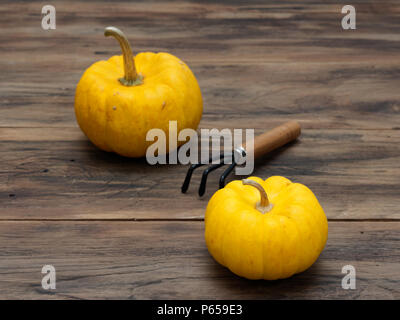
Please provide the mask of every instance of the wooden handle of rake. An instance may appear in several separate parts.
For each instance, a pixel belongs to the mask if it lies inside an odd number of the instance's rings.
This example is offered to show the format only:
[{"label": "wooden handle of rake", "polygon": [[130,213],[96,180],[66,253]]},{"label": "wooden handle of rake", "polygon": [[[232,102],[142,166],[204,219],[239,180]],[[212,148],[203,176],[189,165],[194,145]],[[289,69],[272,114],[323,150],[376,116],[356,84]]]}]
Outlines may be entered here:
[{"label": "wooden handle of rake", "polygon": [[301,131],[300,124],[296,121],[289,121],[277,127],[258,136],[254,140],[254,146],[253,150],[249,149],[244,146],[247,154],[253,151],[254,153],[254,159],[264,155],[269,152],[274,150],[296,139],[300,135]]}]

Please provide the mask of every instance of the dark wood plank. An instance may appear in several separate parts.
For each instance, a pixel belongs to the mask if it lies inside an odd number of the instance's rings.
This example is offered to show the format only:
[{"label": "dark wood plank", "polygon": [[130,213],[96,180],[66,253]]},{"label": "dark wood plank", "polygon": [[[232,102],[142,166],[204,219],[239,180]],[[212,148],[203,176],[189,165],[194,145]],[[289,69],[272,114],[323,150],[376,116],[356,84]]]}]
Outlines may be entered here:
[{"label": "dark wood plank", "polygon": [[[0,264],[0,298],[53,299],[119,298],[124,299],[291,299],[310,298],[373,299],[378,298],[399,299],[400,266],[399,259],[400,223],[331,222],[327,246],[317,262],[307,271],[288,279],[270,282],[264,281],[249,281],[238,277],[216,263],[207,251],[203,237],[203,222],[4,222],[0,222],[0,240],[2,244]],[[56,269],[57,288],[53,293],[41,289],[41,267],[46,264],[52,264]],[[341,286],[343,265],[352,264],[356,269],[356,290],[343,290]]]},{"label": "dark wood plank", "polygon": [[[206,196],[200,200],[196,195],[200,180],[200,173],[195,173],[188,194],[181,194],[180,188],[188,167],[183,165],[160,165],[156,167],[148,165],[144,159],[137,160],[124,158],[97,150],[76,128],[0,128],[0,147],[2,151],[2,160],[0,164],[0,219],[190,219],[203,217],[207,201],[216,190],[221,170],[210,174]],[[299,141],[257,161],[254,175],[266,178],[272,175],[282,175],[308,186],[315,192],[329,219],[399,219],[400,170],[398,164],[400,160],[400,130],[328,130],[304,129]],[[241,178],[233,175],[231,179]]]},{"label": "dark wood plank", "polygon": [[243,2],[229,1],[218,4],[207,2],[168,2],[112,2],[92,1],[85,3],[79,1],[57,2],[57,30],[44,32],[40,27],[40,2],[8,2],[0,8],[2,16],[0,42],[4,44],[0,53],[0,65],[2,72],[0,76],[0,126],[40,126],[65,127],[76,126],[73,108],[75,87],[84,70],[95,61],[120,53],[116,42],[103,38],[103,28],[110,24],[120,26],[129,36],[136,51],[167,51],[177,55],[189,64],[197,76],[203,92],[205,109],[202,126],[221,127],[229,120],[234,126],[250,123],[262,124],[263,119],[277,121],[291,117],[301,120],[309,128],[399,128],[400,96],[399,89],[400,59],[397,52],[400,47],[399,27],[400,3],[393,2],[355,1],[358,25],[356,31],[344,32],[340,26],[340,4],[310,1],[293,1],[257,1]]},{"label": "dark wood plank", "polygon": [[[174,299],[290,299],[294,298],[399,299],[400,266],[399,260],[400,218],[399,209],[400,76],[400,4],[396,1],[353,0],[357,10],[357,30],[346,32],[340,28],[341,4],[328,1],[303,0],[241,1],[231,0],[218,3],[211,1],[142,2],[120,1],[57,1],[57,31],[43,31],[40,27],[42,3],[34,1],[3,1],[0,7],[0,70],[0,241],[2,245],[0,264],[0,298],[79,299],[93,298],[154,299],[161,298]],[[193,187],[187,196],[180,193],[179,189],[186,170],[184,166],[149,167],[144,160],[127,159],[99,151],[88,142],[76,125],[73,108],[75,87],[84,70],[93,62],[119,53],[118,44],[102,36],[104,27],[109,25],[121,27],[129,37],[136,51],[165,51],[173,53],[188,63],[198,78],[204,98],[204,113],[200,128],[256,128],[257,133],[289,119],[299,119],[304,130],[300,141],[261,160],[254,174],[263,177],[279,174],[307,185],[315,192],[331,221],[327,247],[318,261],[311,269],[290,279],[271,282],[242,280],[214,262],[205,249],[203,221],[126,221],[131,220],[201,220],[208,200],[216,188],[218,173],[210,176],[208,194],[198,200]],[[57,271],[57,290],[52,293],[41,289],[41,269],[44,264],[53,264]],[[343,290],[341,268],[347,264],[355,265],[357,272],[357,290]]]}]

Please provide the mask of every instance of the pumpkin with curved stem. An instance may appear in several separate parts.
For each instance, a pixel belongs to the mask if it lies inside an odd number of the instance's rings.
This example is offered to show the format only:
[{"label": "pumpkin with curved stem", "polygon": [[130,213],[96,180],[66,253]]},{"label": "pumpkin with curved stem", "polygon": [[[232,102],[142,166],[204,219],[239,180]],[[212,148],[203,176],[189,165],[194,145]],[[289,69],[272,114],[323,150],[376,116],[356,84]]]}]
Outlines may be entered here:
[{"label": "pumpkin with curved stem", "polygon": [[[146,52],[137,54],[134,58],[126,37],[118,28],[109,27],[105,29],[105,36],[113,36],[119,41],[123,54],[122,56],[113,56],[109,60],[96,62],[85,71],[77,86],[75,98],[75,111],[77,122],[84,133],[96,146],[105,151],[112,151],[124,156],[133,157],[143,157],[146,153],[146,149],[154,142],[146,140],[146,135],[149,130],[156,128],[163,130],[168,140],[169,121],[177,121],[177,135],[182,130],[187,128],[196,129],[200,121],[202,113],[202,98],[199,86],[195,77],[187,65],[179,59],[171,54],[162,52],[158,53]],[[178,141],[179,146],[186,141]],[[168,151],[169,144],[167,139],[166,146]]]},{"label": "pumpkin with curved stem", "polygon": [[264,181],[256,176],[248,179],[232,181],[213,195],[207,207],[205,218],[205,239],[209,251],[216,261],[228,268],[237,275],[250,279],[261,279],[272,280],[286,278],[303,271],[310,267],[316,260],[324,248],[328,234],[328,225],[326,216],[318,201],[310,189],[300,183],[293,183],[284,177],[274,176]]}]

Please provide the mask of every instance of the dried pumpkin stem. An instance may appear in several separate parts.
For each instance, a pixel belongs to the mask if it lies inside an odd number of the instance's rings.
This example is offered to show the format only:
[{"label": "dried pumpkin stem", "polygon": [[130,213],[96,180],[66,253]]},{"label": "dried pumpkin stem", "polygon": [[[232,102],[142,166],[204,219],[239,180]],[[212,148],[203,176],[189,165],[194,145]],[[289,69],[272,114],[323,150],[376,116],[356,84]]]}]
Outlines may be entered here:
[{"label": "dried pumpkin stem", "polygon": [[142,84],[142,79],[143,77],[139,74],[137,74],[134,58],[131,48],[127,38],[123,32],[117,28],[112,26],[105,28],[104,36],[112,36],[117,39],[120,45],[123,54],[124,70],[124,78],[120,78],[119,80],[123,85],[128,86],[132,86]]},{"label": "dried pumpkin stem", "polygon": [[259,191],[261,199],[259,203],[257,204],[256,209],[260,211],[262,213],[266,213],[270,211],[271,210],[273,205],[270,203],[266,192],[262,185],[255,181],[250,179],[242,179],[242,183],[245,185],[249,185],[256,188]]}]

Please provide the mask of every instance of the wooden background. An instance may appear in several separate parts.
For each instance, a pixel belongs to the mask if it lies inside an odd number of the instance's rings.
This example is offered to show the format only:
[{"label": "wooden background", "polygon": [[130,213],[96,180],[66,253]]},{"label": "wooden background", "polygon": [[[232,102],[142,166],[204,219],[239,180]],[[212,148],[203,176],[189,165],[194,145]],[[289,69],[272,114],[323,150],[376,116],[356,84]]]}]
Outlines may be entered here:
[{"label": "wooden background", "polygon": [[[116,298],[145,299],[168,298],[256,299],[329,298],[354,299],[361,298],[400,299],[400,54],[400,3],[396,1],[351,1],[357,10],[357,30],[345,31],[341,29],[341,6],[334,1],[310,0],[239,1],[231,0],[218,3],[211,1],[132,2],[128,1],[51,1],[57,11],[57,30],[45,31],[41,28],[42,1],[3,1],[0,10],[0,152],[0,298],[56,299]],[[204,99],[204,113],[200,128],[255,128],[258,133],[290,119],[298,119],[304,129],[299,141],[259,160],[254,174],[265,178],[271,175],[282,175],[307,185],[315,192],[329,219],[329,238],[326,248],[315,265],[305,272],[286,280],[268,282],[242,280],[220,266],[210,257],[205,246],[203,217],[207,202],[216,188],[220,171],[211,175],[205,197],[199,200],[194,186],[184,195],[179,192],[187,167],[179,165],[150,166],[143,160],[128,159],[98,151],[83,135],[76,124],[73,107],[75,87],[85,69],[94,62],[120,53],[116,41],[104,38],[103,28],[110,25],[120,27],[128,36],[135,51],[168,51],[178,56],[190,66],[198,79]],[[46,264],[54,265],[57,272],[57,290],[48,292],[41,288],[41,267]],[[341,268],[349,263],[357,270],[357,290],[343,290]],[[198,173],[193,180],[197,185],[200,177]]]}]

